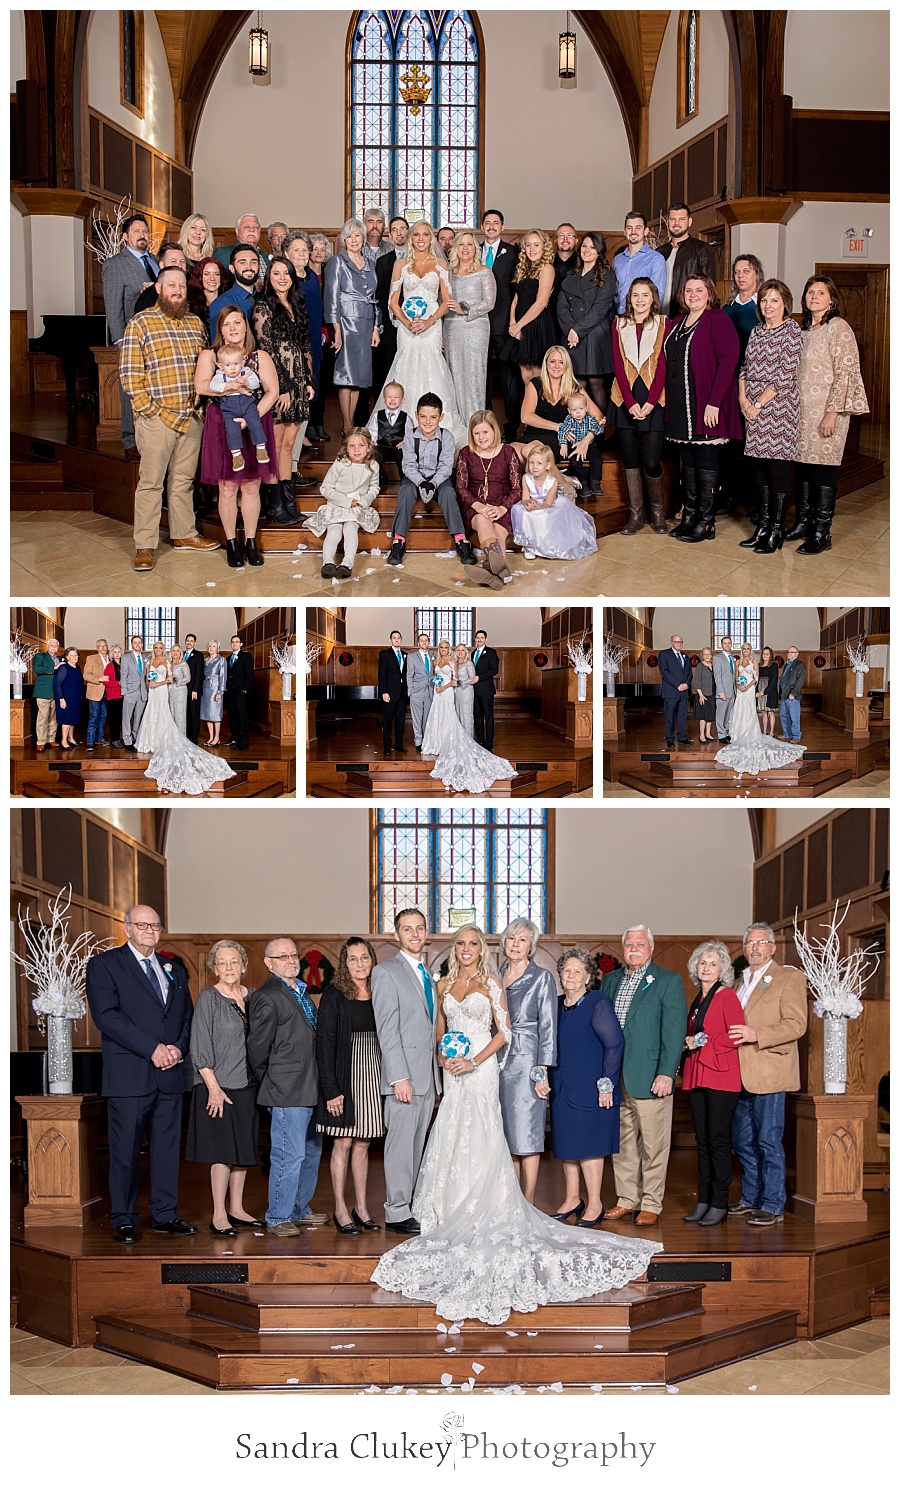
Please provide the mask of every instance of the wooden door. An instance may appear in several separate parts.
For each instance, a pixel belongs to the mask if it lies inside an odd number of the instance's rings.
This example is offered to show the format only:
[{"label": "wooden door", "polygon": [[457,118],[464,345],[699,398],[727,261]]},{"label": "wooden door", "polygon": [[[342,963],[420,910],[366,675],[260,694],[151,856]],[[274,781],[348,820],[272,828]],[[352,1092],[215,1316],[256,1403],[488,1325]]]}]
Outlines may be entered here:
[{"label": "wooden door", "polygon": [[[888,372],[888,267],[884,265],[867,265],[863,263],[816,264],[816,272],[831,278],[840,292],[844,317],[853,330],[859,346],[861,370],[870,406],[870,415],[873,423],[887,422],[889,401]],[[850,426],[858,425],[858,420],[853,418]]]}]

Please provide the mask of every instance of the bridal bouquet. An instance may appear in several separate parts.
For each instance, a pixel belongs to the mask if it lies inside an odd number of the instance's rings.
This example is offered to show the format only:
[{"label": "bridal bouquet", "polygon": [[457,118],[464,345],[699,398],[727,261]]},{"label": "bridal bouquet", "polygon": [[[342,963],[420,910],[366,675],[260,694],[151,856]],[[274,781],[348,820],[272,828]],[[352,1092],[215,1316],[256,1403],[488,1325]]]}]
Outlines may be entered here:
[{"label": "bridal bouquet", "polygon": [[151,667],[148,671],[148,681],[155,682],[161,679],[160,674],[157,668]]},{"label": "bridal bouquet", "polygon": [[412,295],[404,301],[402,307],[403,313],[407,319],[414,321],[425,318],[430,312],[426,299],[420,295]]},{"label": "bridal bouquet", "polygon": [[450,1059],[469,1056],[470,1041],[466,1034],[456,1031],[448,1031],[442,1038],[439,1044],[439,1051],[445,1058]]}]

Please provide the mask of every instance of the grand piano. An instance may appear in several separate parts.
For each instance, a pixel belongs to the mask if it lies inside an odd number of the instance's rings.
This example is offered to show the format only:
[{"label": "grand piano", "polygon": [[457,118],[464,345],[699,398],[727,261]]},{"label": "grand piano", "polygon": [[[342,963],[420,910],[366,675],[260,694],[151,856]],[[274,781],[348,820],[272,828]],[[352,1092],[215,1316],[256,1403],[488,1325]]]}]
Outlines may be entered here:
[{"label": "grand piano", "polygon": [[102,315],[42,315],[44,331],[40,337],[28,339],[28,351],[56,356],[62,362],[66,386],[66,403],[73,408],[76,404],[76,382],[79,368],[87,362],[95,376],[96,364],[90,354],[90,347],[107,344],[107,319]]}]

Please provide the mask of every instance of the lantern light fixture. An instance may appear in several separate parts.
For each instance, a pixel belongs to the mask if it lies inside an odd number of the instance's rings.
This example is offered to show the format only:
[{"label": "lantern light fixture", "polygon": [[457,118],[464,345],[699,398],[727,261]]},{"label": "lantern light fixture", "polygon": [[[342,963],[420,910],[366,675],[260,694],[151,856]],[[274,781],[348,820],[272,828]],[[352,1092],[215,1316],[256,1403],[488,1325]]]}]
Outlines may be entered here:
[{"label": "lantern light fixture", "polygon": [[257,11],[256,24],[249,32],[249,72],[252,76],[263,77],[268,76],[269,64],[269,39],[267,30],[262,27],[262,12]]},{"label": "lantern light fixture", "polygon": [[559,49],[558,74],[560,79],[572,79],[576,77],[576,34],[571,30],[570,14],[567,10],[566,17],[566,30],[559,34]]}]

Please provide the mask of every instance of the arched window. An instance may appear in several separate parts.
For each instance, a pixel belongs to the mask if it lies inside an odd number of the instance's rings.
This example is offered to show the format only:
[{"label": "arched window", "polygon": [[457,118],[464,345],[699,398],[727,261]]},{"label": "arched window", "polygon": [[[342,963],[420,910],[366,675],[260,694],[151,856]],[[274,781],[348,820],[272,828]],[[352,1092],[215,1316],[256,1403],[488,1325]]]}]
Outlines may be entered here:
[{"label": "arched window", "polygon": [[349,161],[349,215],[361,218],[368,205],[382,206],[388,216],[404,215],[411,221],[426,219],[435,226],[473,226],[477,224],[480,191],[479,138],[480,51],[477,29],[471,12],[384,11],[359,12],[352,26],[348,51],[350,64]]},{"label": "arched window", "polygon": [[678,68],[677,85],[677,123],[679,127],[697,114],[699,110],[699,13],[696,9],[681,12],[679,22],[677,57]]}]

